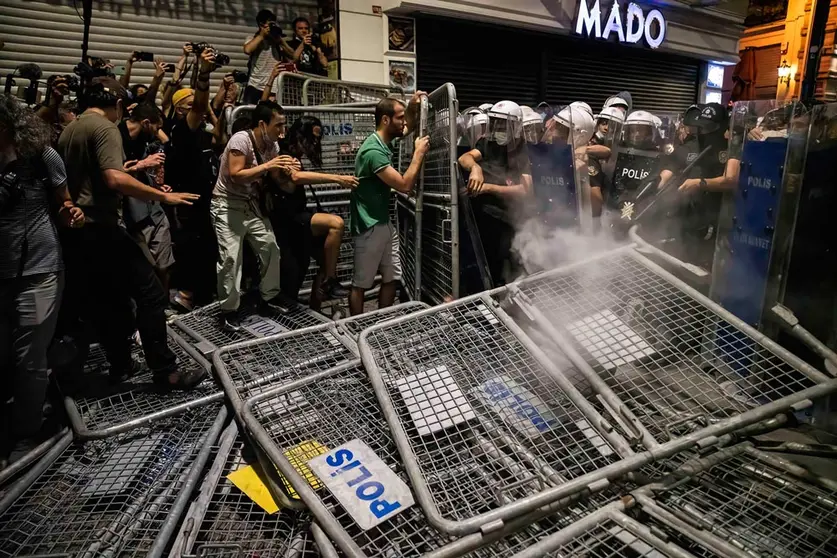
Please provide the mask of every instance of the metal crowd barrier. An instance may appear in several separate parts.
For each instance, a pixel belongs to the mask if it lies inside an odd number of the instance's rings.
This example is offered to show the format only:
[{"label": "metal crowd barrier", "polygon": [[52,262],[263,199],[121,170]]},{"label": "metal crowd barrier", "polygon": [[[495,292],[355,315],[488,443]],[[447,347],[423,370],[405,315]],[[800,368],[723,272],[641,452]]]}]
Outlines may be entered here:
[{"label": "metal crowd barrier", "polygon": [[[179,369],[183,371],[197,370],[207,376],[196,388],[188,391],[162,390],[154,384],[151,371],[147,368],[121,383],[113,384],[108,375],[109,367],[104,350],[100,345],[93,345],[83,369],[81,384],[68,391],[64,399],[65,409],[71,425],[79,439],[100,439],[137,428],[155,420],[180,413],[187,409],[223,399],[223,394],[211,377],[210,364],[199,351],[176,332],[169,328],[168,333],[169,346],[177,357]],[[144,363],[141,346],[135,345],[133,357]]]},{"label": "metal crowd barrier", "polygon": [[[417,179],[414,191],[409,195],[398,192],[395,197],[395,225],[397,229],[399,260],[402,267],[402,276],[401,281],[404,288],[413,300],[421,300],[421,269],[422,215],[421,194],[423,170]],[[399,145],[399,152],[397,156],[397,167],[400,174],[404,175],[411,164],[415,140],[426,133],[427,99],[422,97],[419,114],[419,123],[418,136],[414,130],[402,138]]]},{"label": "metal crowd barrier", "polygon": [[[806,408],[815,399],[837,391],[837,379],[813,384],[799,391],[788,391],[784,397],[766,399],[760,405],[719,417],[700,429],[692,429],[650,449],[634,454],[628,443],[578,391],[564,372],[527,336],[493,298],[507,296],[513,291],[503,288],[436,307],[369,328],[360,335],[361,356],[419,502],[433,525],[451,535],[463,535],[489,529],[499,520],[506,521],[582,491],[595,492],[628,473],[695,447],[711,443],[718,437],[784,413]],[[585,283],[575,280],[580,292]],[[581,292],[566,296],[581,299]]]},{"label": "metal crowd barrier", "polygon": [[310,513],[287,510],[269,513],[253,501],[249,496],[233,485],[227,476],[245,466],[253,465],[258,471],[260,467],[254,456],[248,454],[248,448],[243,437],[239,433],[237,423],[232,421],[226,428],[217,443],[215,460],[210,465],[195,498],[185,515],[179,532],[171,548],[171,556],[186,558],[227,555],[248,556],[293,556],[299,558],[315,558],[331,556],[315,543],[311,530],[312,525]]},{"label": "metal crowd barrier", "polygon": [[261,338],[328,322],[328,318],[301,305],[296,305],[286,314],[273,312],[268,316],[260,315],[254,307],[242,306],[239,310],[243,330],[237,333],[223,329],[221,325],[221,313],[218,303],[216,302],[176,318],[172,323],[172,328],[176,330],[193,345],[197,352],[207,357],[220,348],[245,340]]},{"label": "metal crowd barrier", "polygon": [[561,268],[533,275],[509,287],[512,300],[544,331],[598,395],[606,413],[627,437],[652,450],[664,443],[767,403],[808,389],[830,379],[637,252],[631,245]]},{"label": "metal crowd barrier", "polygon": [[322,77],[315,74],[308,74],[296,72],[281,72],[275,81],[273,90],[276,95],[276,102],[282,106],[302,106],[306,104],[303,92],[304,83],[309,79]]},{"label": "metal crowd barrier", "polygon": [[742,558],[757,556],[832,556],[837,554],[837,525],[833,520],[837,499],[837,483],[814,474],[796,464],[755,449],[751,443],[742,443],[689,461],[661,482],[646,486],[553,534],[517,554],[514,558],[533,558],[547,555],[574,556],[586,555],[631,556],[695,556]]},{"label": "metal crowd barrier", "polygon": [[338,105],[364,103],[376,103],[387,96],[394,96],[403,99],[404,95],[403,90],[400,88],[377,84],[336,80],[319,77],[314,77],[305,80],[302,86],[302,104],[307,106],[324,105]]},{"label": "metal crowd barrier", "polygon": [[[425,308],[423,304],[409,303],[368,313],[361,316],[323,324],[297,331],[231,345],[217,350],[213,355],[213,364],[216,375],[238,420],[243,421],[242,410],[245,400],[277,386],[285,385],[336,368],[341,370],[356,368],[359,363],[357,352],[357,328],[361,325],[375,324]],[[291,494],[282,481],[276,481],[272,491],[283,508],[298,509],[305,507]],[[257,441],[254,450],[267,468],[272,467],[263,455],[261,443]]]},{"label": "metal crowd barrier", "polygon": [[74,444],[69,434],[0,498],[0,554],[7,556],[161,556],[174,532],[226,420],[226,409],[218,403],[210,403],[151,423],[146,427],[102,439]]}]

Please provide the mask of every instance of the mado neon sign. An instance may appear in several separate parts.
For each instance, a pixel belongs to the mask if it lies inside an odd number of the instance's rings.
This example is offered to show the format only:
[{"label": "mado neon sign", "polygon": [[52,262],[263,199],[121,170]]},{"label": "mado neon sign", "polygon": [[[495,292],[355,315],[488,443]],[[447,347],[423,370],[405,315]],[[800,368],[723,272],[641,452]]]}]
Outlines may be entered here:
[{"label": "mado neon sign", "polygon": [[578,34],[603,39],[609,39],[611,35],[615,33],[620,43],[638,43],[643,37],[648,45],[653,49],[658,48],[664,40],[666,32],[666,22],[661,12],[656,9],[652,9],[646,14],[638,4],[632,2],[628,5],[623,25],[622,12],[618,3],[613,1],[607,18],[603,21],[604,14],[600,7],[600,0],[594,0],[591,8],[588,4],[588,0],[579,0],[579,10],[574,31]]}]

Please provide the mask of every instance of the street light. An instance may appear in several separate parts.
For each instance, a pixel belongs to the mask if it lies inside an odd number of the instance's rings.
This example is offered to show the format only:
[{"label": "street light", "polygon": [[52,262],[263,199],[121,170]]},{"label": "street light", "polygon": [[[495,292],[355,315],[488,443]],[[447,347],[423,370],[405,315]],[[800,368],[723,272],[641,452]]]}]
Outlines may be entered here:
[{"label": "street light", "polygon": [[779,84],[784,83],[789,85],[791,80],[793,77],[792,67],[788,64],[786,60],[783,60],[781,65],[777,67],[779,79]]}]

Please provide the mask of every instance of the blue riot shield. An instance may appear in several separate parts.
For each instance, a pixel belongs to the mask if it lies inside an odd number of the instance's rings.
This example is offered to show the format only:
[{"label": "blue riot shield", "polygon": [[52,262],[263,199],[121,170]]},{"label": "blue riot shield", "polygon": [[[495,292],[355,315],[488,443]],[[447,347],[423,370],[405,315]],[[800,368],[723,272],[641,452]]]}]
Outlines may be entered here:
[{"label": "blue riot shield", "polygon": [[536,216],[544,224],[551,227],[572,227],[578,224],[580,208],[580,201],[576,185],[572,146],[564,144],[535,144],[528,147],[529,156],[532,172]]}]

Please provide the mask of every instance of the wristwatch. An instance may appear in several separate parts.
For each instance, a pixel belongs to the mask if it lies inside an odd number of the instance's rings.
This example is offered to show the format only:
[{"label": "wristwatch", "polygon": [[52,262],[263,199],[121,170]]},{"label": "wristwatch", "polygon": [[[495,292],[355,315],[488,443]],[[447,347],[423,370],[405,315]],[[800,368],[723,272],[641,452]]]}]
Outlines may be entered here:
[{"label": "wristwatch", "polygon": [[707,189],[707,182],[705,178],[701,178],[699,182],[699,187],[701,191],[706,191]]}]

